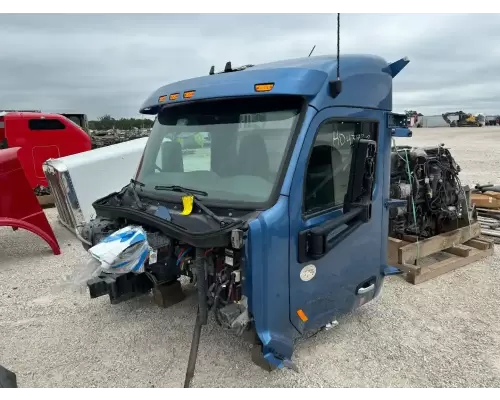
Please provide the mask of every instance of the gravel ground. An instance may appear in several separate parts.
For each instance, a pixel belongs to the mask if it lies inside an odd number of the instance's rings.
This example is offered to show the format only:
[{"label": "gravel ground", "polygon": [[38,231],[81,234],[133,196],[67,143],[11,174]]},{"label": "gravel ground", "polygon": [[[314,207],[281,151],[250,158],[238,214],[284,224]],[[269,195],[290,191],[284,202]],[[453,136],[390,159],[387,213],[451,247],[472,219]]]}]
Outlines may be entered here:
[{"label": "gravel ground", "polygon": [[[500,387],[500,284],[499,255],[489,258],[417,286],[410,285],[397,276],[389,278],[378,300],[339,320],[340,325],[299,344],[294,355],[301,373],[284,370],[266,373],[251,362],[249,346],[221,329],[212,322],[203,331],[194,386],[206,387]],[[53,257],[45,243],[27,232],[0,228],[0,363],[17,373],[20,387],[176,387],[182,386],[188,355],[195,313],[195,299],[191,298],[169,309],[159,309],[147,297],[116,306],[110,306],[106,297],[91,301],[86,295],[75,294],[61,287],[61,276],[70,274],[84,260],[85,252],[74,237],[57,223],[55,208],[46,211],[64,254]],[[463,169],[462,183],[500,182],[500,128],[480,128],[416,129],[410,142],[419,145],[433,145],[440,141],[452,147],[453,154]],[[398,145],[409,141],[399,138]]]}]

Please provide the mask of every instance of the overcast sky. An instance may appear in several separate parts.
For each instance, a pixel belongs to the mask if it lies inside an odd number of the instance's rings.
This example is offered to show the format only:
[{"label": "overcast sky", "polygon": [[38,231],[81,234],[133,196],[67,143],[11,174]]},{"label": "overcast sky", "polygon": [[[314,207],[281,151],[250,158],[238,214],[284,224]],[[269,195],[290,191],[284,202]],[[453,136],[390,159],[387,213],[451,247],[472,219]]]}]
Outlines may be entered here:
[{"label": "overcast sky", "polygon": [[[315,55],[334,54],[336,47],[336,14],[266,14],[225,14],[83,15],[0,15],[0,109],[33,108],[51,112],[82,112],[93,118],[107,113],[115,117],[137,116],[139,106],[153,90],[169,82],[207,74],[211,65],[215,64],[217,69],[222,69],[226,61],[231,60],[233,65],[254,64],[288,58],[307,56],[312,47],[316,45]],[[373,53],[392,61],[408,55],[412,63],[394,81],[394,110],[399,111],[410,108],[428,115],[459,110],[500,114],[500,14],[405,14],[393,15],[341,14],[341,53]]]}]

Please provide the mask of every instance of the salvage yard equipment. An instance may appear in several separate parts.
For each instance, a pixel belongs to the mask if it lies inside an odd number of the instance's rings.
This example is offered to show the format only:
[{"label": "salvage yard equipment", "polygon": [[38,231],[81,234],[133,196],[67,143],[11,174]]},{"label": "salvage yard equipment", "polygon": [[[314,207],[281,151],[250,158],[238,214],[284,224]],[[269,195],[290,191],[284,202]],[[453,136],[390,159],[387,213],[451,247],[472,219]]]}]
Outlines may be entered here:
[{"label": "salvage yard equipment", "polygon": [[500,125],[500,115],[496,115],[490,116],[487,115],[485,118],[485,125],[488,126],[495,126]]},{"label": "salvage yard equipment", "polygon": [[[450,127],[480,127],[485,126],[486,120],[485,116],[483,114],[479,114],[475,116],[472,114],[461,111],[455,112],[450,112],[442,114],[442,118],[448,123]],[[449,116],[456,116],[459,118],[456,120],[450,120]]]}]

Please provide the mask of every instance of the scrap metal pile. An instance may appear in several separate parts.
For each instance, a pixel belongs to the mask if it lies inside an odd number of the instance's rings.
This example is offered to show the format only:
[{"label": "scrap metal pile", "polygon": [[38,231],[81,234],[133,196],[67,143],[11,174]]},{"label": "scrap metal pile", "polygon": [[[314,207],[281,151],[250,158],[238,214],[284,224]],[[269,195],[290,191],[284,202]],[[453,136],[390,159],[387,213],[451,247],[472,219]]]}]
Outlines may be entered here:
[{"label": "scrap metal pile", "polygon": [[414,235],[425,238],[441,233],[447,223],[463,218],[467,215],[466,205],[464,205],[465,192],[458,177],[460,169],[448,149],[443,144],[433,147],[426,147],[396,146],[392,148],[391,161],[391,174],[390,197],[394,199],[404,200],[404,205],[390,209],[389,236],[399,238],[405,235]]},{"label": "scrap metal pile", "polygon": [[91,131],[90,133],[92,140],[92,149],[103,147],[136,139],[149,136],[150,130],[148,129],[136,129],[124,131],[122,130],[111,129],[106,131]]}]

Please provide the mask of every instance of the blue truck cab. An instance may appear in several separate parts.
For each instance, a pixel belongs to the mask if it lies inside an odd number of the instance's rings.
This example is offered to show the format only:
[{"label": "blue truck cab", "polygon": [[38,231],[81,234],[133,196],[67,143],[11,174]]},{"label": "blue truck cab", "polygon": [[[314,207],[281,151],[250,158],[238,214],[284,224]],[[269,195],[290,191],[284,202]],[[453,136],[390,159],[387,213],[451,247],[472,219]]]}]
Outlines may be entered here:
[{"label": "blue truck cab", "polygon": [[[205,324],[207,311],[213,309],[219,323],[241,334],[250,330],[255,333],[261,358],[272,367],[291,366],[295,340],[306,332],[324,327],[338,317],[374,299],[380,293],[387,268],[387,248],[391,137],[411,134],[392,112],[393,79],[409,62],[406,58],[390,63],[375,55],[346,55],[340,57],[341,84],[337,83],[337,56],[320,56],[288,60],[233,69],[228,62],[224,71],[161,86],[143,104],[139,112],[157,116],[136,176],[131,185],[94,203],[97,215],[109,221],[133,221],[167,236],[171,242],[168,259],[176,270],[171,279],[180,275],[193,276],[198,289],[199,317]],[[94,280],[89,286],[96,295],[112,292]]]}]

